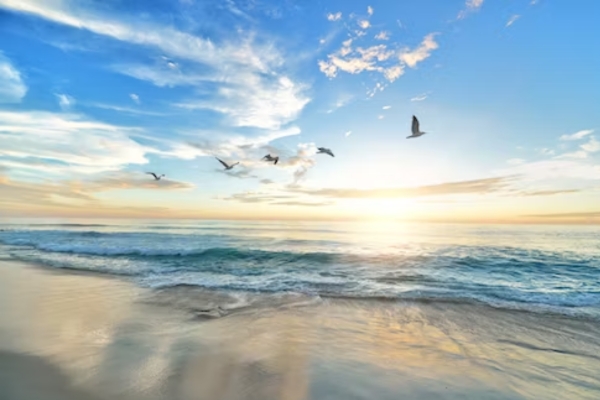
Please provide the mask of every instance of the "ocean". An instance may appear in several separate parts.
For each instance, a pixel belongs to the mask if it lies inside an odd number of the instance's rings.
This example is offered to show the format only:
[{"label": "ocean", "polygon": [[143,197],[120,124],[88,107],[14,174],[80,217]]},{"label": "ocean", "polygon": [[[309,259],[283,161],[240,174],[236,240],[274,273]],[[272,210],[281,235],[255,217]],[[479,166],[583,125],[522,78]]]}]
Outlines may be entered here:
[{"label": "ocean", "polygon": [[600,227],[421,224],[370,222],[249,222],[185,221],[104,221],[96,223],[18,222],[1,224],[0,252],[14,259],[43,265],[48,268],[89,272],[118,277],[149,289],[190,288],[214,291],[228,295],[228,301],[216,305],[226,313],[237,308],[246,308],[267,298],[303,303],[331,298],[371,300],[480,304],[496,308],[596,319],[600,318]]}]

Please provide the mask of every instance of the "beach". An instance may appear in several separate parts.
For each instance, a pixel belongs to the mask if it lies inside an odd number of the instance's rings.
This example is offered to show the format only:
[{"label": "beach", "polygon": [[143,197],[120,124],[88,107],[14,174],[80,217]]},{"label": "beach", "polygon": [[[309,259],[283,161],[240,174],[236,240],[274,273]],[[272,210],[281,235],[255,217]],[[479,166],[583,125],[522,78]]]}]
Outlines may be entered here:
[{"label": "beach", "polygon": [[5,400],[42,399],[391,399],[597,399],[600,395],[600,325],[596,320],[499,309],[483,305],[436,302],[339,299],[309,300],[265,297],[264,301],[225,312],[231,299],[219,292],[184,286],[162,289],[145,289],[126,281],[98,274],[54,270],[4,257],[0,264],[0,392]]}]

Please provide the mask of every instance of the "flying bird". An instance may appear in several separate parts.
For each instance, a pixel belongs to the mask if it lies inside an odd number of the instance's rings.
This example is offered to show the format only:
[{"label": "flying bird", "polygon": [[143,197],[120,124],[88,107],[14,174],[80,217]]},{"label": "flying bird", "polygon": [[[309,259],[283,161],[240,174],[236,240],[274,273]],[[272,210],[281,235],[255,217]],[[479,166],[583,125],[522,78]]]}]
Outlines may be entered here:
[{"label": "flying bird", "polygon": [[273,157],[269,154],[268,154],[261,159],[270,162],[274,162],[274,165],[278,164],[279,158],[278,156]]},{"label": "flying bird", "polygon": [[335,157],[333,153],[330,149],[322,147],[318,147],[320,148],[317,148],[317,154],[324,153],[322,154],[327,154],[333,157]]},{"label": "flying bird", "polygon": [[159,176],[156,176],[158,175],[152,172],[147,172],[146,174],[152,175],[156,181],[162,180],[160,179],[163,177],[165,177],[165,175],[163,174]]},{"label": "flying bird", "polygon": [[225,170],[230,170],[240,162],[233,163],[235,164],[228,165],[227,163],[216,157],[215,157],[225,168]]},{"label": "flying bird", "polygon": [[411,131],[412,129],[412,135],[407,137],[407,139],[410,138],[416,138],[425,134],[427,132],[422,132],[421,133],[418,119],[413,114],[412,122],[412,126]]}]

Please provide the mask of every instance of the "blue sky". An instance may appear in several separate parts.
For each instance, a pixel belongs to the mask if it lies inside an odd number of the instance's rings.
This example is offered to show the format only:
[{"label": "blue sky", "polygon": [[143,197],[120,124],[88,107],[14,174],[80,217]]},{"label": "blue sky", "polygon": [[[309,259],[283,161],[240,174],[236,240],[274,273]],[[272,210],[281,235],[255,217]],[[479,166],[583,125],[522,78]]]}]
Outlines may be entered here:
[{"label": "blue sky", "polygon": [[[0,0],[0,211],[5,216],[284,218],[306,219],[371,217],[445,221],[509,222],[589,222],[600,220],[600,113],[600,53],[594,50],[600,30],[595,20],[600,4],[590,0],[573,5],[548,0],[348,1],[315,2],[246,0],[198,1]],[[427,135],[409,141],[411,115],[417,115]],[[213,157],[241,164],[226,173]],[[260,161],[267,152],[281,157],[277,166]],[[314,153],[319,146],[331,148],[336,158]],[[166,173],[166,178],[156,183],[146,172]]]}]

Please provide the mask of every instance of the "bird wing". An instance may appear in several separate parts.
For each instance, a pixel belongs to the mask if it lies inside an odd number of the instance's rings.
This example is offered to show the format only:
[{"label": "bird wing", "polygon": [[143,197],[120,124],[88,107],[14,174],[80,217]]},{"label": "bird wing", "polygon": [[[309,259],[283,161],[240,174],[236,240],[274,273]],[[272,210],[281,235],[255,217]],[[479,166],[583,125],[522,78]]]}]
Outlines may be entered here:
[{"label": "bird wing", "polygon": [[271,158],[270,155],[271,154],[268,154],[261,159],[262,160],[269,160]]},{"label": "bird wing", "polygon": [[276,165],[278,163],[279,159],[279,157],[275,157],[274,160],[274,165]]},{"label": "bird wing", "polygon": [[220,159],[216,157],[215,158],[226,168],[228,168],[229,167],[227,163],[226,163]]},{"label": "bird wing", "polygon": [[413,134],[417,134],[419,131],[419,122],[417,118],[413,114],[412,125],[412,129],[411,129]]},{"label": "bird wing", "polygon": [[150,175],[154,176],[155,179],[158,179],[157,175],[155,173],[151,172],[147,172],[146,174],[150,174]]},{"label": "bird wing", "polygon": [[328,150],[328,154],[332,156],[333,157],[335,157],[332,151],[330,150]]}]

